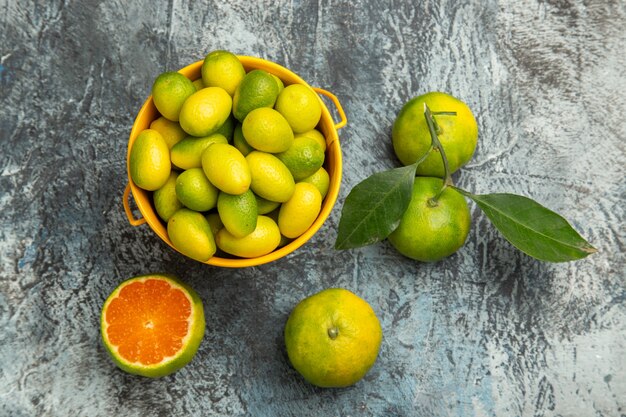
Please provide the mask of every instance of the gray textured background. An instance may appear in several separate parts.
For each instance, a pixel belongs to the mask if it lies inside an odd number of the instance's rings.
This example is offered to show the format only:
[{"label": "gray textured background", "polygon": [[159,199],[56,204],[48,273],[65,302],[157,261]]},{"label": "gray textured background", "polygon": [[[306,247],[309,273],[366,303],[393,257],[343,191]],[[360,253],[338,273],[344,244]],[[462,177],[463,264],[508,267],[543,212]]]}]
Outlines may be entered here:
[{"label": "gray textured background", "polygon": [[[626,416],[625,164],[626,113],[626,4],[616,0],[440,1],[410,2],[398,1],[191,1],[34,1],[0,0],[0,332],[0,415],[168,416],[172,415],[341,416]],[[340,134],[344,159],[343,189],[330,219],[308,244],[284,259],[265,266],[240,270],[217,269],[184,259],[159,240],[147,226],[131,228],[122,210],[126,146],[134,117],[159,72],[178,69],[219,48],[273,60],[292,69],[310,83],[337,94],[350,120]],[[477,193],[503,191],[530,196],[566,217],[600,252],[584,260],[565,264],[540,263],[511,248],[472,204],[474,224],[466,245],[456,254],[437,264],[420,264],[399,256],[387,243],[339,253],[333,249],[340,209],[349,190],[369,174],[399,165],[390,146],[390,126],[405,100],[432,89],[450,92],[468,103],[479,119],[479,145],[473,161],[456,178],[459,185]],[[98,323],[101,305],[113,288],[130,276],[158,271],[177,274],[197,290],[204,302],[209,327],[195,361],[173,376],[153,381],[127,375],[113,366],[100,342]],[[378,362],[364,380],[348,389],[323,390],[308,386],[288,364],[281,334],[290,309],[303,297],[333,285],[348,288],[368,300],[382,320],[384,339]]]}]

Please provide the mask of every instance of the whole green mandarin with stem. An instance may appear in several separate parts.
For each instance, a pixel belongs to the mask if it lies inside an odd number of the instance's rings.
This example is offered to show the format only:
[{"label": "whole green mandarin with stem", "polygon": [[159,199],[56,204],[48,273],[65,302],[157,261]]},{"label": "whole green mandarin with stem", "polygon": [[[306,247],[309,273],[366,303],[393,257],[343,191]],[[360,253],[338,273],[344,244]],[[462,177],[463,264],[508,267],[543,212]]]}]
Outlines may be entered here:
[{"label": "whole green mandarin with stem", "polygon": [[465,198],[453,188],[448,187],[441,193],[436,201],[432,200],[442,190],[443,180],[439,178],[429,177],[415,177],[411,201],[398,226],[388,237],[389,242],[402,254],[412,259],[426,262],[437,261],[454,253],[464,244],[469,232],[471,224],[471,216]]},{"label": "whole green mandarin with stem", "polygon": [[[438,138],[442,145],[448,161],[450,173],[455,172],[472,158],[477,144],[478,132],[477,122],[468,106],[453,96],[439,92],[431,92],[412,99],[403,106],[394,123],[392,130],[392,143],[398,159],[405,165],[413,164],[427,152],[431,145],[431,136],[424,115],[424,103],[431,109],[436,124],[435,128]],[[423,176],[431,176],[443,178],[445,174],[442,158],[439,151],[435,150],[417,167],[416,174]]]}]

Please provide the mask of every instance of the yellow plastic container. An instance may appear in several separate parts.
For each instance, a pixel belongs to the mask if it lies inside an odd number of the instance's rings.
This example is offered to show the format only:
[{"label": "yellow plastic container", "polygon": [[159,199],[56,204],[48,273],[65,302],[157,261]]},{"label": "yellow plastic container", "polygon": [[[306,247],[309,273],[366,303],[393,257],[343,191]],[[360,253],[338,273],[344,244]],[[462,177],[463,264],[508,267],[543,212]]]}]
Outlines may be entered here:
[{"label": "yellow plastic container", "polygon": [[[320,88],[312,88],[296,74],[280,65],[260,58],[245,56],[238,56],[247,72],[254,69],[262,69],[277,76],[287,85],[298,83],[307,86],[317,93],[325,96],[333,102],[341,120],[337,124],[333,119],[325,103],[320,99],[322,110],[321,119],[317,128],[325,135],[327,143],[325,166],[330,176],[330,184],[328,193],[322,204],[320,213],[315,221],[307,231],[287,245],[261,257],[253,258],[224,258],[215,256],[208,260],[206,264],[223,267],[237,268],[260,265],[282,258],[297,249],[310,239],[319,229],[328,217],[336,201],[340,186],[342,174],[342,157],[337,130],[345,126],[347,122],[345,114],[336,96]],[[156,212],[152,202],[152,194],[134,184],[130,176],[129,163],[130,150],[136,138],[142,130],[149,128],[150,123],[159,116],[151,96],[145,102],[137,115],[130,134],[127,156],[127,168],[128,182],[123,197],[123,203],[126,214],[131,225],[138,226],[147,223],[156,234],[171,247],[175,249],[167,233],[166,224],[161,220]],[[198,61],[178,71],[194,81],[201,77],[201,68],[203,61]],[[142,218],[136,218],[133,214],[129,201],[131,192]]]}]

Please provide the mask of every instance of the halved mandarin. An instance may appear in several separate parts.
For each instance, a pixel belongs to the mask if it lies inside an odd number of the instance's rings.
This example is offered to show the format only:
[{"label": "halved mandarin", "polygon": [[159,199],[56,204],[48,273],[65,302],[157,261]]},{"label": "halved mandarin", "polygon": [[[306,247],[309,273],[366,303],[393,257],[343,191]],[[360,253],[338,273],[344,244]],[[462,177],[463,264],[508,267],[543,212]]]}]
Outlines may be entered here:
[{"label": "halved mandarin", "polygon": [[175,372],[191,361],[198,349],[205,332],[205,321],[202,303],[196,292],[173,276],[156,274],[141,276],[129,279],[118,286],[104,303],[101,315],[101,333],[104,344],[116,365],[128,373],[151,377],[161,377]]}]

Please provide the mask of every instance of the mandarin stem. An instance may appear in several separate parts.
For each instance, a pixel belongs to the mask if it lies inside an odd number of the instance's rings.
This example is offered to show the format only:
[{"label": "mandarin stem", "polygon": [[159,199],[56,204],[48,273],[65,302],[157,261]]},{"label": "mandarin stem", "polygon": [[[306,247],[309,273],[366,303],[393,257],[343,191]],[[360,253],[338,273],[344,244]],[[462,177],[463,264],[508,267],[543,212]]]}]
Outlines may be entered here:
[{"label": "mandarin stem", "polygon": [[[456,116],[457,113],[455,112],[448,112],[442,111],[444,112],[431,112],[431,114],[432,116],[439,115],[447,115]],[[442,132],[441,128],[440,127],[437,122],[437,120],[433,117],[432,118],[433,124],[435,128],[435,132],[438,134],[441,134]]]},{"label": "mandarin stem", "polygon": [[[437,149],[441,155],[444,167],[444,182],[440,191],[432,198],[428,202],[429,205],[433,207],[438,204],[438,200],[445,189],[449,186],[453,186],[453,183],[446,155],[442,145],[437,136],[437,125],[432,113],[426,103],[424,103],[424,114],[429,130],[431,137],[431,146]],[[437,114],[448,114],[452,112],[437,112]]]}]

